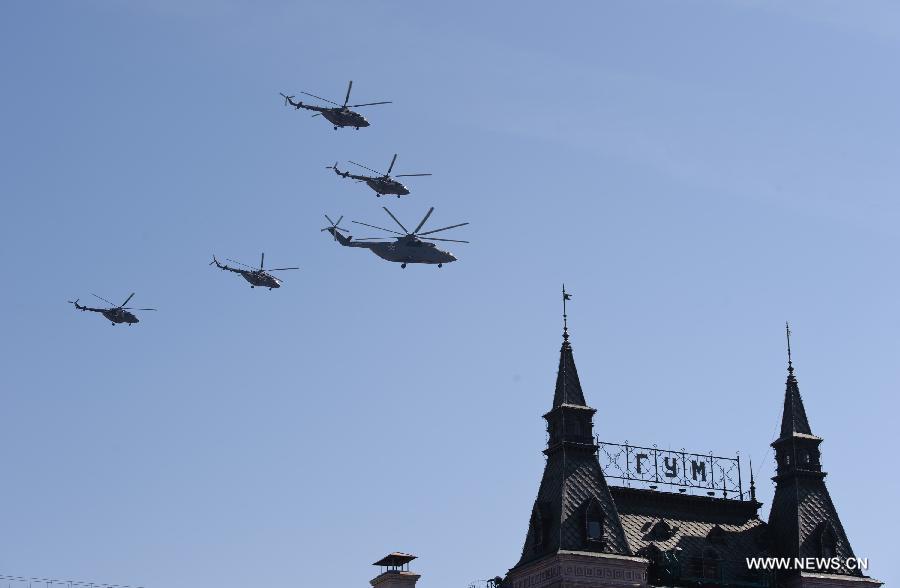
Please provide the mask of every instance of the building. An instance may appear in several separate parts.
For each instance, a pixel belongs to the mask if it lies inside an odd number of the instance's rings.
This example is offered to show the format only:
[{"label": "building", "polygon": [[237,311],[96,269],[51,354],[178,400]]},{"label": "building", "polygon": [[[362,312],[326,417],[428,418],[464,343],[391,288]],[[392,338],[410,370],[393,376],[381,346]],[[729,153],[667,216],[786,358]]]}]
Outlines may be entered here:
[{"label": "building", "polygon": [[[594,409],[587,404],[581,387],[568,334],[564,311],[563,339],[552,406],[545,416],[548,434],[545,468],[530,518],[521,557],[504,578],[502,588],[576,588],[674,586],[765,588],[878,588],[882,583],[866,576],[854,564],[854,553],[825,484],[819,448],[822,439],[812,433],[803,405],[788,348],[788,371],[780,436],[772,443],[777,460],[776,489],[768,521],[761,520],[752,475],[748,493],[743,491],[737,459],[737,485],[729,493],[730,459],[718,465],[713,456],[697,456],[688,469],[686,458],[662,457],[665,476],[680,477],[688,484],[710,489],[705,495],[658,491],[655,485],[639,488],[608,485],[599,457],[600,444],[593,432]],[[650,455],[625,446],[626,470],[638,480],[649,469]],[[747,558],[785,558],[789,568],[776,571],[751,569]],[[716,486],[717,471],[722,472],[722,486]],[[654,479],[659,479],[659,464],[655,463]]]}]

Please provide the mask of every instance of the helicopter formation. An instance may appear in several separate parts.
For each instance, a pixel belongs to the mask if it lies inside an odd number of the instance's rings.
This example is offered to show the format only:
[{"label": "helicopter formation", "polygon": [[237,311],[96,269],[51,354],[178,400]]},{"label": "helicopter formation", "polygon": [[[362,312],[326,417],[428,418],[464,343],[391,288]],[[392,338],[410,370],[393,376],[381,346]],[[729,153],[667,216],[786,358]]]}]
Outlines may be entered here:
[{"label": "helicopter formation", "polygon": [[[435,242],[469,243],[469,241],[428,236],[470,224],[465,222],[421,232],[434,211],[431,206],[413,231],[409,231],[387,207],[381,207],[403,232],[359,221],[352,223],[386,232],[389,236],[356,238],[340,225],[343,215],[335,222],[326,214],[329,225],[321,230],[330,233],[334,240],[344,247],[367,249],[382,259],[399,264],[402,269],[409,264],[437,265],[439,269],[446,263],[458,261],[454,254],[437,246]],[[281,92],[285,106],[314,112],[313,117],[320,116],[332,124],[334,130],[351,127],[357,130],[370,126],[369,120],[353,109],[393,103],[389,100],[349,105],[353,84],[350,80],[343,105],[304,91],[300,93],[334,106],[323,106],[305,103]],[[412,173],[391,175],[398,156],[395,153],[385,173],[352,161],[347,162],[376,175],[355,174],[338,168],[338,162],[328,168],[341,177],[364,183],[380,197],[384,195],[408,196],[411,190],[396,178],[430,176],[432,173]],[[222,262],[214,255],[209,265],[221,270],[238,274],[253,288],[266,288],[270,291],[282,287],[283,280],[270,273],[301,269],[294,267],[264,268],[265,253],[261,253],[259,268],[226,258],[234,267]],[[108,308],[95,308],[80,304],[80,298],[70,302],[77,310],[102,314],[113,326],[124,323],[130,326],[140,321],[132,311],[157,311],[155,308],[133,308],[126,306],[133,297],[133,293],[119,306],[95,294],[91,295],[108,304]]]},{"label": "helicopter formation", "polygon": [[[411,263],[436,265],[439,269],[446,263],[458,261],[455,255],[438,247],[432,241],[464,243],[469,241],[425,236],[470,224],[465,222],[425,232],[419,232],[434,211],[434,207],[430,208],[414,231],[409,232],[387,207],[382,207],[400,228],[402,232],[359,221],[353,223],[391,233],[395,237],[367,237],[354,239],[348,230],[339,226],[343,215],[335,223],[326,215],[329,225],[321,230],[329,233],[341,246],[367,249],[382,259],[400,264],[401,269]],[[398,156],[395,153],[385,173],[348,159],[349,163],[375,175],[355,174],[345,169],[341,170],[337,161],[326,167],[340,177],[366,184],[377,196],[394,195],[399,198],[410,195],[410,189],[396,178],[431,176],[431,173],[411,173],[391,175]],[[369,126],[369,122],[361,115],[350,109],[365,106],[392,103],[388,101],[349,105],[352,80],[348,86],[343,106],[305,91],[300,93],[330,103],[335,107],[325,107],[309,105],[299,101],[295,102],[294,97],[281,93],[286,105],[299,109],[313,110],[333,124],[335,130],[342,127],[352,126],[357,128]]]}]

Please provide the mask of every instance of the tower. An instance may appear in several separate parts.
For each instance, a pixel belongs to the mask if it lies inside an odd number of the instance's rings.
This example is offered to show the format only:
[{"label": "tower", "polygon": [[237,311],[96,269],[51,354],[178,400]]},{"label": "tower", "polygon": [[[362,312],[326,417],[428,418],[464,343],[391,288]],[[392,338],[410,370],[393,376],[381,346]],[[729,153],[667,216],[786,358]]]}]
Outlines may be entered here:
[{"label": "tower", "polygon": [[854,565],[847,563],[855,556],[824,481],[827,474],[822,470],[820,447],[823,439],[812,433],[799,390],[792,363],[790,347],[790,330],[786,327],[788,342],[788,371],[780,436],[772,443],[776,460],[775,492],[769,517],[769,533],[772,556],[784,558],[820,558],[835,562],[818,571],[794,569],[783,574],[781,583],[789,588],[864,586],[876,588],[882,583],[867,577]]},{"label": "tower", "polygon": [[632,555],[620,519],[596,455],[597,448],[593,433],[593,415],[597,411],[586,404],[576,368],[567,328],[565,302],[571,296],[564,291],[564,330],[552,407],[543,417],[547,424],[548,438],[545,469],[531,514],[520,560],[509,572],[503,584],[504,588],[528,588],[646,586],[647,560]]}]

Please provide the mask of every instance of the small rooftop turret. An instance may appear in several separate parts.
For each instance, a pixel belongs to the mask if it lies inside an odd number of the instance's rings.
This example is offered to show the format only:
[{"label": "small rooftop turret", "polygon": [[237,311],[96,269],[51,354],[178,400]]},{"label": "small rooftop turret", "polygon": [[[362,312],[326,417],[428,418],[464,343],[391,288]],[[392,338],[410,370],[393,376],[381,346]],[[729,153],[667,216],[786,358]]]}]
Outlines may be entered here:
[{"label": "small rooftop turret", "polygon": [[411,588],[415,586],[420,575],[409,570],[409,563],[418,556],[400,552],[393,552],[372,564],[380,567],[380,574],[369,582],[373,587],[377,586],[380,588]]}]

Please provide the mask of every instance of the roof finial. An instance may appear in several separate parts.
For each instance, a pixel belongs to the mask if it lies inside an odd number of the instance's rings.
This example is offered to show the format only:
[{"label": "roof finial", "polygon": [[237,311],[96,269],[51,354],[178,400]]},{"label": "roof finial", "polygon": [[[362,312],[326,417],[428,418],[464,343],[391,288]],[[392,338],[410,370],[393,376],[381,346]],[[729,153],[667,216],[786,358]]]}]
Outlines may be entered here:
[{"label": "roof finial", "polygon": [[563,311],[564,327],[563,338],[565,342],[568,342],[569,337],[567,329],[567,323],[566,302],[571,299],[572,294],[567,292],[563,283],[562,293],[563,299]]},{"label": "roof finial", "polygon": [[793,369],[792,362],[790,340],[791,332],[789,326],[789,324],[786,320],[786,330],[787,346],[788,366],[788,370],[789,374],[793,375],[794,367]]},{"label": "roof finial", "polygon": [[752,464],[752,458],[749,459],[750,475],[750,498],[752,501],[756,501],[756,490],[754,478],[754,474]]}]

